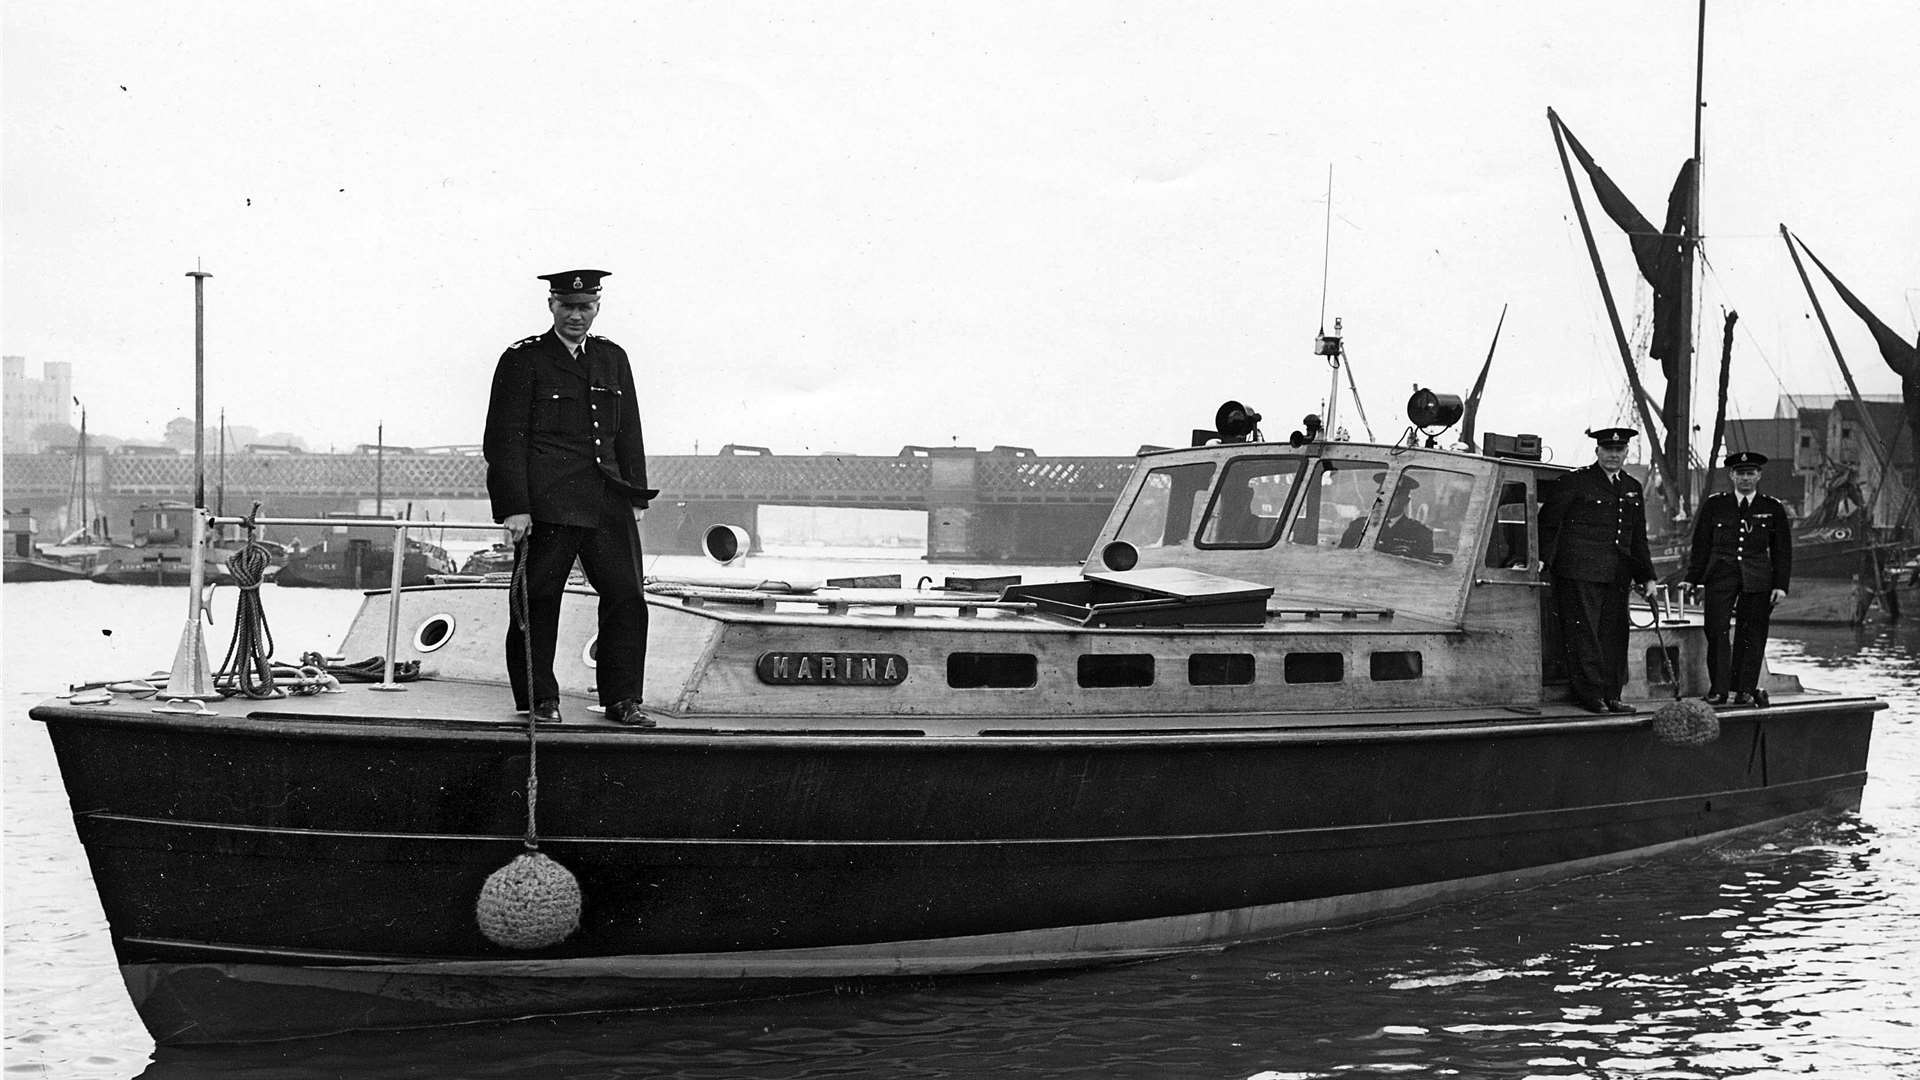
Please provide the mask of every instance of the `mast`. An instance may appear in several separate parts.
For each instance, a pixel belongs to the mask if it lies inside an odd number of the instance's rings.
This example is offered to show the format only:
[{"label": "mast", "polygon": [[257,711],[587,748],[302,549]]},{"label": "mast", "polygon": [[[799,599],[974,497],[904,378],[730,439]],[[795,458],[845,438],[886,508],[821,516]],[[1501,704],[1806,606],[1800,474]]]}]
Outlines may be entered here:
[{"label": "mast", "polygon": [[[1795,238],[1782,222],[1779,229],[1812,307],[1848,389],[1850,398],[1859,414],[1865,439],[1872,449],[1882,477],[1890,476],[1892,472],[1888,446],[1882,440],[1873,416],[1859,391],[1850,368],[1845,360],[1837,340],[1795,246]],[[1875,498],[1879,494],[1876,485]]]},{"label": "mast", "polygon": [[377,424],[376,437],[376,502],[375,517],[383,517],[383,469],[384,447],[384,423]]},{"label": "mast", "polygon": [[82,406],[79,436],[81,517],[86,541],[90,543],[93,539],[91,529],[92,523],[88,500],[87,422],[85,406]]},{"label": "mast", "polygon": [[1669,515],[1676,520],[1688,519],[1695,504],[1691,463],[1693,366],[1695,327],[1695,276],[1697,248],[1702,231],[1700,217],[1702,173],[1704,88],[1704,41],[1707,0],[1699,0],[1696,46],[1696,77],[1693,98],[1693,135],[1692,154],[1696,174],[1688,197],[1687,226],[1680,239],[1682,265],[1678,307],[1681,328],[1674,374],[1678,389],[1673,395],[1674,405],[1670,423],[1667,467],[1679,502]]}]

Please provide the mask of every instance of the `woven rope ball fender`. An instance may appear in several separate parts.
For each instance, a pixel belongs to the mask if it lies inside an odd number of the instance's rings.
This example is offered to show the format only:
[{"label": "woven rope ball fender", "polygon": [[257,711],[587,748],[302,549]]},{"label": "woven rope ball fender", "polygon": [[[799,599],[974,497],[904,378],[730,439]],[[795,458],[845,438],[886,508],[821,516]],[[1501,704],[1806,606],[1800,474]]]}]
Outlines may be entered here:
[{"label": "woven rope ball fender", "polygon": [[542,948],[562,942],[578,928],[583,901],[578,883],[571,871],[543,854],[535,851],[521,854],[488,877],[478,897],[476,911],[479,928],[489,940],[502,947],[525,950]]},{"label": "woven rope ball fender", "polygon": [[1667,703],[1656,711],[1651,722],[1653,734],[1663,744],[1678,746],[1699,746],[1716,740],[1720,733],[1719,721],[1713,708],[1700,699],[1685,699]]}]

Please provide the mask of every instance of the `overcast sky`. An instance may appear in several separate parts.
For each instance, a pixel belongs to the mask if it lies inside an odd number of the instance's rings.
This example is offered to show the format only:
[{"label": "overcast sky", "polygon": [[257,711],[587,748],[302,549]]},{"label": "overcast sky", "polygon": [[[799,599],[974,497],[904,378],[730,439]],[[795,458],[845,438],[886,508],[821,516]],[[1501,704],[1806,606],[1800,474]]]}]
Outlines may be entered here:
[{"label": "overcast sky", "polygon": [[[1480,429],[1543,434],[1561,461],[1591,457],[1580,429],[1627,420],[1625,385],[1544,116],[1551,105],[1654,222],[1693,139],[1694,13],[1680,0],[1247,3],[446,3],[6,3],[4,31],[4,304],[0,348],[29,362],[70,361],[94,430],[147,439],[193,407],[193,268],[207,269],[207,416],[345,447],[375,438],[411,445],[479,442],[491,371],[504,345],[550,326],[537,274],[585,266],[611,270],[597,328],[634,356],[650,451],[677,454],[743,442],[790,452],[892,452],[904,444],[1021,445],[1056,454],[1108,454],[1181,441],[1228,397],[1252,404],[1279,438],[1324,404],[1329,372],[1311,344],[1339,316],[1372,433],[1396,438],[1414,385],[1465,394],[1508,304]],[[1708,14],[1703,212],[1706,240],[1704,361],[1717,364],[1721,311],[1738,309],[1732,413],[1768,417],[1781,390],[1826,394],[1842,386],[1776,230],[1785,221],[1893,328],[1911,338],[1920,301],[1920,92],[1912,82],[1920,19],[1915,0],[1719,0]],[[1867,393],[1898,390],[1858,322],[1828,301],[1843,349]],[[1629,315],[1635,284],[1623,236],[1596,221]],[[1340,421],[1365,434],[1349,400]]]}]

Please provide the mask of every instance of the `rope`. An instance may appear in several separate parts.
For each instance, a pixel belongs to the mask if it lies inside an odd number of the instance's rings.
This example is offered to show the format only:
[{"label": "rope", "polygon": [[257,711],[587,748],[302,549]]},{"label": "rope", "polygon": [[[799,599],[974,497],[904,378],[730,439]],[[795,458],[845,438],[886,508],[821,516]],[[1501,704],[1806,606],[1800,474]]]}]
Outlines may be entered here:
[{"label": "rope", "polygon": [[528,706],[527,725],[528,747],[528,776],[526,788],[527,822],[524,845],[528,851],[538,852],[536,821],[538,790],[537,761],[537,726],[534,707],[537,703],[534,698],[532,646],[526,576],[527,542],[524,538],[515,542],[515,556],[509,591],[512,616],[518,625],[522,636]]},{"label": "rope", "polygon": [[215,689],[225,697],[243,693],[247,698],[261,699],[279,696],[274,677],[274,667],[271,657],[274,647],[259,589],[271,561],[270,549],[250,539],[246,545],[227,558],[226,565],[239,591],[233,636],[226,656],[214,679]]}]

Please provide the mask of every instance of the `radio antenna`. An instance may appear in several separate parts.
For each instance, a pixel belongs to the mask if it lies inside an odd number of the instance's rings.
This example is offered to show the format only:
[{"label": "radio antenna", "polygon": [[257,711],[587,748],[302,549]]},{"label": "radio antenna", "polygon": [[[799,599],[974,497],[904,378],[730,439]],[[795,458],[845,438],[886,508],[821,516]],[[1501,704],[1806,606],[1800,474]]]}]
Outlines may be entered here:
[{"label": "radio antenna", "polygon": [[1328,291],[1328,270],[1330,262],[1330,238],[1333,168],[1332,163],[1329,163],[1326,203],[1326,216],[1323,243],[1323,276],[1322,301],[1319,324],[1320,332],[1324,336],[1325,322],[1325,310]]}]

